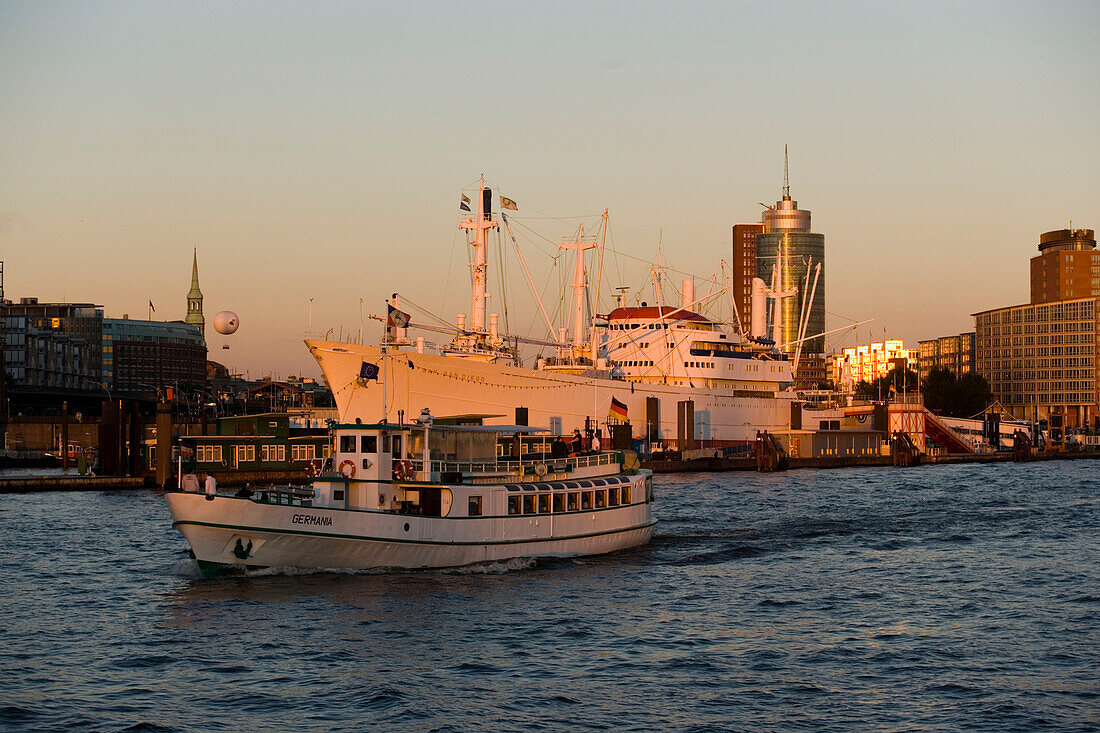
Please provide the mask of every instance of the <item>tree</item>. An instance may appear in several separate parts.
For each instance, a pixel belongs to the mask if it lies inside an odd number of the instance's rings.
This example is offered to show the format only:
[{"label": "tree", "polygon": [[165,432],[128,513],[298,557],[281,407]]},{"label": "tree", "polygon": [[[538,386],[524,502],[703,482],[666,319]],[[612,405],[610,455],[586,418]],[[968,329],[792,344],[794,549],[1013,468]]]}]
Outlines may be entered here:
[{"label": "tree", "polygon": [[860,380],[855,387],[855,399],[872,401],[878,399],[876,388],[869,382],[865,380]]},{"label": "tree", "polygon": [[954,372],[938,365],[930,371],[922,386],[925,406],[932,412],[946,414],[953,408],[957,384]]},{"label": "tree", "polygon": [[984,411],[993,401],[993,395],[987,380],[976,372],[968,372],[959,379],[956,386],[955,417],[972,417]]},{"label": "tree", "polygon": [[994,399],[988,383],[983,376],[971,371],[956,379],[954,372],[942,367],[934,367],[923,383],[924,402],[926,407],[934,412],[952,417],[970,418],[982,412]]}]

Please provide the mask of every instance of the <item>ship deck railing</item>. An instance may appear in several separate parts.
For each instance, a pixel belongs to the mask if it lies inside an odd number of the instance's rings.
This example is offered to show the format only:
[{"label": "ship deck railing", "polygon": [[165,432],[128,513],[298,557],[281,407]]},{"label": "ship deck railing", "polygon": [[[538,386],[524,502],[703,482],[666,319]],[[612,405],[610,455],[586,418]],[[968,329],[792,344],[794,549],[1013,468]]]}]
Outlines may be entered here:
[{"label": "ship deck railing", "polygon": [[[312,501],[314,497],[314,491],[310,486],[290,485],[276,485],[253,489],[249,489],[252,493],[246,497],[257,503],[307,507],[312,506]],[[238,492],[237,496],[242,497],[242,492]]]},{"label": "ship deck railing", "polygon": [[[536,454],[528,454],[522,458],[502,457],[495,460],[475,461],[444,461],[432,460],[428,462],[432,476],[460,475],[464,478],[479,480],[490,479],[538,480],[542,477],[537,470],[540,465],[546,469],[542,474],[554,474],[569,473],[581,468],[596,466],[611,466],[620,464],[620,453],[613,451],[609,451],[566,457],[552,457]],[[421,459],[408,459],[414,472],[421,476],[425,470],[425,461]]]}]

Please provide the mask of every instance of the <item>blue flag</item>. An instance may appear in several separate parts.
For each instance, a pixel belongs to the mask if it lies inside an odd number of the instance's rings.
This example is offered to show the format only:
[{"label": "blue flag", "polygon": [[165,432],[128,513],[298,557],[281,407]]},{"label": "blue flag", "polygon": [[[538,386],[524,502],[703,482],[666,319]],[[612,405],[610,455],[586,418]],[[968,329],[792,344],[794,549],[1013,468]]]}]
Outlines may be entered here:
[{"label": "blue flag", "polygon": [[379,376],[379,367],[375,364],[363,361],[361,366],[359,378],[363,380],[370,380],[372,379],[377,380]]}]

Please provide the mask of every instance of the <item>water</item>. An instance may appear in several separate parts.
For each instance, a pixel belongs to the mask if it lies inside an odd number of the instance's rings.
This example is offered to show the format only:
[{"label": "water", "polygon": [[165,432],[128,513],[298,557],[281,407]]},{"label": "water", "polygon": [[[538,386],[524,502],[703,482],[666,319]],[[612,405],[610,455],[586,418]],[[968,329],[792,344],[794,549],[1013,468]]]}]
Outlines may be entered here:
[{"label": "water", "polygon": [[46,731],[350,731],[367,729],[433,731],[623,730],[970,731],[1100,730],[1100,480],[1096,461],[1033,464],[658,476],[658,535],[646,548],[600,558],[515,563],[449,572],[310,574],[199,580],[159,495],[147,492],[60,493],[0,496],[0,729]]}]

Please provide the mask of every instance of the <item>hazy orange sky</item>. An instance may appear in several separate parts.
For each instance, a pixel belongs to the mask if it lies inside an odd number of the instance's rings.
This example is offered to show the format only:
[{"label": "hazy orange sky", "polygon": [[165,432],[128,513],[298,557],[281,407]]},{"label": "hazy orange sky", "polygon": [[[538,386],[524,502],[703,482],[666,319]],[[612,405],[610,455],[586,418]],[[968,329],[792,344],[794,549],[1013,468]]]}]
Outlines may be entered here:
[{"label": "hazy orange sky", "polygon": [[[357,333],[361,312],[384,312],[384,298],[396,290],[448,320],[469,309],[466,248],[456,229],[459,193],[481,175],[520,204],[518,220],[556,242],[576,224],[548,219],[610,211],[615,250],[652,261],[660,241],[667,263],[706,278],[731,254],[730,225],[758,220],[760,209],[782,193],[784,143],[791,146],[791,193],[826,237],[828,326],[874,318],[858,335],[830,341],[835,348],[887,334],[909,342],[973,329],[972,312],[1028,300],[1028,264],[1042,232],[1067,226],[1100,228],[1100,49],[1100,4],[1094,2],[546,3],[0,2],[0,249],[7,297],[96,302],[112,317],[146,317],[149,299],[163,320],[184,317],[193,246],[198,251],[207,322],[222,308],[238,312],[242,328],[229,339],[208,332],[212,358],[251,375],[320,374],[300,341],[311,320],[315,332]],[[640,260],[609,260],[607,284],[643,288],[647,272]],[[539,286],[555,290],[563,275],[536,247],[526,253]],[[511,323],[522,331],[536,325],[530,301],[516,300]],[[366,338],[376,341],[381,329],[368,321]],[[525,290],[512,264],[513,292]]]}]

